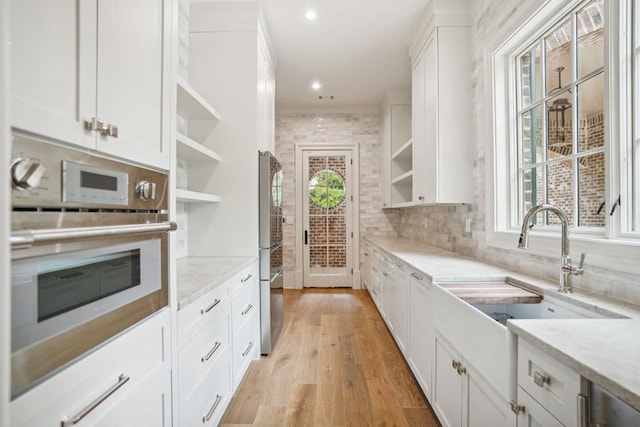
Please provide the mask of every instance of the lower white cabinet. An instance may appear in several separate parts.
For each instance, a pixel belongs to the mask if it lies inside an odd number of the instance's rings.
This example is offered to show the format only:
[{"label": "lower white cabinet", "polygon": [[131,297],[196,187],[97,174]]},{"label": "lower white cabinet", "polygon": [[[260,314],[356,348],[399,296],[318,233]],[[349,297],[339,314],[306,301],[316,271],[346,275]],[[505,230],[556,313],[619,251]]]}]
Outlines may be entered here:
[{"label": "lower white cabinet", "polygon": [[[570,427],[577,427],[578,397],[581,393],[582,380],[579,374],[535,347],[524,339],[518,339],[517,375],[518,389],[518,404],[523,406],[526,414],[528,404],[520,400],[522,398],[528,401],[530,397],[535,402],[552,417],[562,425]],[[545,416],[541,411],[539,417]]]},{"label": "lower white cabinet", "polygon": [[420,386],[428,399],[431,399],[432,393],[432,371],[433,349],[434,338],[433,333],[432,304],[431,288],[433,285],[430,280],[422,275],[415,273],[411,273],[409,280],[409,293],[410,297],[409,312],[409,353],[408,362]]},{"label": "lower white cabinet", "polygon": [[260,345],[259,336],[259,286],[257,261],[243,269],[204,295],[178,311],[178,390],[175,396],[174,408],[178,412],[174,418],[182,426],[216,426],[220,421],[235,391],[245,374],[251,361],[258,358]]},{"label": "lower white cabinet", "polygon": [[165,308],[131,328],[122,335],[114,339],[11,402],[11,426],[58,427],[71,425],[104,426],[148,426],[171,425],[171,367],[168,358],[170,354],[170,311]]},{"label": "lower white cabinet", "polygon": [[392,290],[391,301],[391,317],[390,322],[393,326],[395,334],[394,337],[401,351],[406,357],[408,353],[409,343],[409,280],[410,274],[405,265],[397,261],[391,261],[393,264],[391,271],[391,286]]},{"label": "lower white cabinet", "polygon": [[517,416],[509,408],[504,400],[466,359],[436,330],[435,335],[435,354],[433,380],[433,390],[431,403],[442,424],[446,427],[469,426],[515,426]]},{"label": "lower white cabinet", "polygon": [[250,361],[259,357],[260,339],[260,333],[259,328],[260,324],[259,313],[259,281],[257,275],[254,275],[246,280],[238,290],[236,295],[232,298],[232,307],[233,373],[233,385],[234,389],[238,387],[248,368]]},{"label": "lower white cabinet", "polygon": [[563,424],[561,423],[527,393],[520,387],[518,387],[517,394],[518,403],[522,408],[519,412],[517,419],[517,427],[563,427]]}]

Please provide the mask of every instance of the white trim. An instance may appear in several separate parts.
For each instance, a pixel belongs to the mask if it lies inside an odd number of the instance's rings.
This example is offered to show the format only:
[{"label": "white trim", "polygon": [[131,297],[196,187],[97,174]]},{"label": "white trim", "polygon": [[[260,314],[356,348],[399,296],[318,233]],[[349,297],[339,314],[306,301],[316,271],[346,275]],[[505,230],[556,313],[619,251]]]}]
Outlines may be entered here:
[{"label": "white trim", "polygon": [[352,259],[353,274],[352,279],[352,289],[361,289],[360,276],[360,226],[359,221],[360,217],[359,170],[359,145],[355,143],[336,144],[318,143],[295,143],[295,210],[297,219],[295,225],[295,272],[293,289],[303,289],[303,235],[304,231],[303,210],[303,200],[306,181],[303,177],[303,151],[311,150],[316,151],[351,150],[351,157],[353,161],[352,170],[352,193],[354,201],[352,211],[353,238]]},{"label": "white trim", "polygon": [[[0,205],[2,209],[0,213],[0,261],[0,321],[0,378],[4,379],[0,383],[0,426],[8,426],[10,418],[10,380],[10,363],[11,349],[10,344],[11,326],[10,269],[10,255],[9,244],[10,222],[9,218],[10,212],[10,192],[2,190],[0,194]],[[9,176],[9,169],[11,148],[10,129],[10,67],[9,59],[10,55],[9,10],[9,0],[0,0],[0,142],[0,176],[4,176],[6,180]]]},{"label": "white trim", "polygon": [[283,114],[295,114],[346,113],[352,114],[356,113],[371,114],[380,114],[380,105],[339,105],[332,104],[332,100],[324,101],[317,100],[318,105],[288,105],[276,104],[276,115]]}]

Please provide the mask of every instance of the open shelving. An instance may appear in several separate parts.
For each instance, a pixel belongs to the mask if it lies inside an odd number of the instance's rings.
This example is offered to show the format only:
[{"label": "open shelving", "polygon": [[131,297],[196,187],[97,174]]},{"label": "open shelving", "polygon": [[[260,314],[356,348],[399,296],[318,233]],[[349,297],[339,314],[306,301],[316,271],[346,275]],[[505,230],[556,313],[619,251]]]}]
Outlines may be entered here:
[{"label": "open shelving", "polygon": [[[213,128],[221,119],[221,115],[194,89],[186,81],[177,78],[177,114],[188,122],[197,121],[201,122],[205,121],[210,122]],[[199,142],[184,134],[176,133],[176,153],[179,160],[184,160],[188,175],[202,174],[203,169],[212,173],[214,168],[222,159],[218,153]],[[176,202],[181,203],[217,203],[221,200],[220,196],[204,191],[195,191],[188,183],[186,188],[176,188]]]}]

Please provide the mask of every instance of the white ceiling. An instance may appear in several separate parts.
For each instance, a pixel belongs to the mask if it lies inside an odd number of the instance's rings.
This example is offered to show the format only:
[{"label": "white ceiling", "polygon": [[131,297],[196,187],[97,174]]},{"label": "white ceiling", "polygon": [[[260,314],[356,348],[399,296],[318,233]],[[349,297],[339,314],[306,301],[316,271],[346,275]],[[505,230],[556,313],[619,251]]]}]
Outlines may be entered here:
[{"label": "white ceiling", "polygon": [[[410,59],[408,55],[408,44],[418,22],[430,0],[262,0],[267,25],[277,57],[276,103],[279,108],[319,108],[323,109],[370,108],[379,107],[387,91],[410,90]],[[309,8],[317,12],[317,20],[307,21],[304,16]],[[318,80],[323,86],[319,91],[311,90],[311,82]],[[318,95],[335,96],[334,100],[319,100]]]}]

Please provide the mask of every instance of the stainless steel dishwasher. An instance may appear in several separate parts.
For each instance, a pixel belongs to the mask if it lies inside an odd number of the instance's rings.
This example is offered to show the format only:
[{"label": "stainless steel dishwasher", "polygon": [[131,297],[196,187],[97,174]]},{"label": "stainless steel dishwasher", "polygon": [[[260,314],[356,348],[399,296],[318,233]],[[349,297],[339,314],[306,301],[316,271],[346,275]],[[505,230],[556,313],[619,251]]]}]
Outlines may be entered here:
[{"label": "stainless steel dishwasher", "polygon": [[640,411],[630,406],[610,393],[595,384],[591,383],[589,389],[589,422],[581,422],[579,426],[600,427],[623,427],[640,426]]}]

